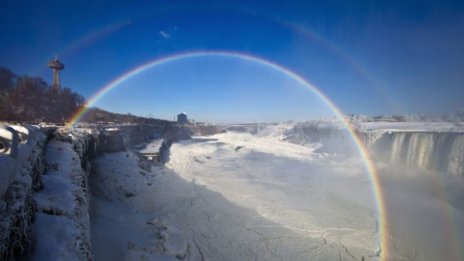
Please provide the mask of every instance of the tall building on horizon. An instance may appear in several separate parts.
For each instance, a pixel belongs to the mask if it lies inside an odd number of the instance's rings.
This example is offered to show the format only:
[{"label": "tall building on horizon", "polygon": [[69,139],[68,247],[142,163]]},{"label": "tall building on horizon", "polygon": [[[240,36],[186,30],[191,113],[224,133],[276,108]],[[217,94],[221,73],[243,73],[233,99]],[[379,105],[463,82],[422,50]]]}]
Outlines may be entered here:
[{"label": "tall building on horizon", "polygon": [[187,113],[181,113],[177,115],[177,123],[182,124],[188,124],[189,122],[188,118],[186,114]]},{"label": "tall building on horizon", "polygon": [[64,69],[64,64],[59,61],[57,56],[55,56],[55,58],[49,61],[48,66],[49,68],[53,69],[53,81],[52,85],[54,90],[59,91],[61,87],[60,82],[59,71]]}]

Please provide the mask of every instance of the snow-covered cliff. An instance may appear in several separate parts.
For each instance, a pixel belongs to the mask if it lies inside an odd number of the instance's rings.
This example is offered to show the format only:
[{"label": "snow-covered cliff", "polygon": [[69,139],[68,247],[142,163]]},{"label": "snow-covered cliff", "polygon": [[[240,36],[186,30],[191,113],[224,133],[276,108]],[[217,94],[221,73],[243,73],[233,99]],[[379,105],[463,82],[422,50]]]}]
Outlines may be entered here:
[{"label": "snow-covered cliff", "polygon": [[32,198],[33,192],[41,188],[42,184],[40,180],[40,176],[44,171],[45,167],[44,154],[44,150],[47,139],[45,133],[35,126],[21,126],[15,125],[3,126],[2,127],[2,147],[5,149],[0,152],[0,169],[1,167],[0,179],[0,260],[11,260],[27,249],[30,244],[29,235],[30,235],[34,210],[35,206]]},{"label": "snow-covered cliff", "polygon": [[[357,122],[354,127],[359,137],[369,149],[374,158],[386,164],[391,164],[439,172],[453,176],[464,178],[464,128],[460,122]],[[340,122],[332,121],[315,121],[302,123],[270,124],[262,127],[257,135],[271,137],[301,145],[319,144],[318,152],[339,153],[354,153],[352,140],[344,125]]]},{"label": "snow-covered cliff", "polygon": [[398,131],[394,132],[385,132],[374,142],[370,145],[371,149],[378,158],[389,163],[397,164],[409,167],[416,167],[429,170],[442,172],[454,176],[464,178],[464,132],[427,132]]}]

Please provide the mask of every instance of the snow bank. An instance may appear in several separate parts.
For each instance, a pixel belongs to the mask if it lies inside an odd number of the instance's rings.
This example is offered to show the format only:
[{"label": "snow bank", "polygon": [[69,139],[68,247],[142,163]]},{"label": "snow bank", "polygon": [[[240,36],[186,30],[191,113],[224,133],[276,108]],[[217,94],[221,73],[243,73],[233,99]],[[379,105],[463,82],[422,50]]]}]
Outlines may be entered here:
[{"label": "snow bank", "polygon": [[[176,221],[187,233],[191,233],[204,256],[213,259],[233,256],[237,259],[248,259],[255,254],[264,259],[309,260],[334,260],[331,252],[312,244],[308,239],[327,243],[333,249],[347,249],[354,257],[341,257],[345,259],[376,258],[376,250],[382,251],[375,243],[375,229],[369,226],[369,217],[376,218],[369,210],[375,211],[368,202],[375,197],[371,193],[372,183],[368,177],[361,174],[365,168],[362,160],[349,153],[342,157],[338,154],[325,154],[314,149],[305,157],[300,148],[290,146],[275,133],[286,133],[285,129],[275,125],[271,131],[258,137],[244,133],[228,133],[172,144],[170,160],[166,165],[175,171],[183,180],[199,185],[192,193],[166,190],[160,200]],[[416,166],[428,167],[438,161],[449,170],[464,162],[462,152],[461,133],[446,132],[446,127],[440,127],[442,132],[386,132],[382,131],[377,143],[384,139],[383,135],[397,136],[396,148],[382,146],[381,150],[399,160],[412,163],[410,168],[397,168],[400,164],[396,163],[387,168],[379,164],[379,176],[384,194],[389,229],[385,231],[389,244],[389,251],[391,260],[460,260],[460,238],[464,238],[463,186],[462,179],[452,179],[449,185],[438,170],[433,172]],[[284,241],[297,246],[284,228],[303,236],[300,240],[310,251],[302,256],[289,256],[287,244],[280,242],[278,247],[271,245],[276,252],[274,257],[260,256],[263,250],[258,243],[252,243],[253,233],[238,233],[243,223],[251,231],[258,232],[273,243],[277,242],[276,235]],[[250,254],[236,255],[223,249],[225,244]],[[213,191],[219,194],[236,206],[230,206],[216,198],[206,191]],[[236,210],[237,205],[255,211],[255,217],[250,217],[241,210]],[[239,243],[230,243],[226,235],[231,235],[250,247],[245,248]],[[185,200],[191,203],[195,210],[177,205]],[[234,213],[224,212],[222,204],[234,209]],[[230,225],[224,215],[233,219]],[[295,247],[290,253],[298,252],[299,247]],[[455,229],[449,232],[450,223]],[[225,230],[222,226],[235,228]],[[204,214],[195,214],[196,209]],[[199,237],[199,230],[205,235]],[[213,229],[201,228],[205,225]],[[235,212],[241,212],[237,218]],[[449,219],[450,214],[456,219]]]},{"label": "snow bank", "polygon": [[[129,151],[102,155],[93,161],[94,171],[91,177],[92,199],[92,244],[95,258],[105,260],[254,260],[328,260],[364,256],[366,260],[376,260],[377,244],[374,219],[369,198],[364,195],[369,193],[369,188],[356,168],[351,170],[332,169],[333,165],[326,169],[338,177],[348,176],[362,178],[356,182],[345,178],[335,183],[323,178],[322,166],[312,159],[313,153],[310,148],[262,137],[255,140],[248,134],[222,134],[210,137],[199,137],[173,145],[172,158],[168,164],[174,171],[155,166],[147,168],[135,153]],[[342,189],[347,183],[358,184],[356,196],[348,196],[352,191]],[[337,192],[326,198],[327,185]],[[336,222],[346,218],[352,221],[342,224]],[[341,198],[349,198],[353,201],[343,208],[344,203],[350,202]],[[307,175],[309,161],[314,165],[309,168],[311,175]],[[281,148],[281,152],[275,152],[275,148]],[[317,218],[324,213],[323,218]]]},{"label": "snow bank", "polygon": [[[3,260],[20,251],[26,241],[32,239],[32,254],[28,259],[41,260],[87,260],[92,258],[90,244],[96,259],[109,260],[333,260],[341,259],[378,260],[383,251],[378,244],[377,218],[372,185],[364,165],[343,125],[334,121],[261,125],[255,133],[224,133],[206,137],[197,137],[172,144],[167,168],[148,164],[137,155],[141,152],[125,151],[101,154],[112,150],[114,144],[120,150],[118,141],[108,143],[107,135],[115,135],[115,140],[130,137],[122,143],[135,142],[130,135],[140,135],[139,142],[154,134],[142,129],[132,131],[121,127],[106,134],[92,129],[81,129],[63,132],[62,139],[73,142],[52,141],[47,149],[47,172],[40,183],[31,173],[41,173],[44,135],[39,133],[35,136],[20,128],[23,133],[16,158],[0,157],[19,164],[6,195],[18,199],[14,203],[0,202],[2,242],[13,242],[1,246]],[[392,259],[424,259],[439,260],[458,250],[452,248],[444,213],[451,213],[458,218],[453,236],[463,236],[462,185],[456,182],[455,195],[449,195],[449,187],[437,188],[437,184],[443,185],[437,173],[446,172],[458,177],[462,173],[464,138],[461,123],[400,123],[362,122],[356,125],[359,133],[372,150],[376,149],[386,160],[384,164],[406,163],[408,169],[395,170],[399,180],[386,179],[394,171],[377,161],[388,212],[390,250]],[[34,198],[37,209],[32,238],[7,231],[28,231],[31,223],[32,191],[34,186],[41,189]],[[90,182],[92,207],[89,218],[87,175],[91,164],[85,160],[90,154],[94,157]],[[437,181],[420,188],[416,184],[425,173]],[[177,129],[171,138],[187,137],[188,133]],[[149,152],[160,145],[155,141],[144,149]],[[416,178],[407,179],[404,174],[419,173]],[[5,217],[5,213],[20,213]]]},{"label": "snow bank", "polygon": [[157,182],[157,178],[164,171],[158,167],[153,167],[153,171],[142,166],[141,160],[134,152],[119,152],[102,155],[93,161],[94,170],[91,178],[92,198],[92,209],[91,213],[92,225],[92,242],[95,258],[103,260],[172,260],[185,259],[190,247],[182,234],[170,218],[164,215],[160,215],[153,205],[159,192],[153,185]]},{"label": "snow bank", "polygon": [[261,126],[255,136],[266,137],[314,148],[316,152],[335,154],[353,154],[356,150],[351,137],[345,126],[342,122],[333,120],[322,120],[318,121],[314,121],[298,123],[288,122],[290,123],[270,124]]},{"label": "snow bank", "polygon": [[87,192],[87,174],[81,167],[81,159],[74,149],[71,143],[54,140],[48,143],[46,151],[47,157],[47,171],[42,177],[43,188],[35,194],[34,199],[36,203],[37,211],[37,218],[33,226],[33,245],[30,258],[32,260],[88,260],[92,259],[90,240],[89,202]]},{"label": "snow bank", "polygon": [[395,132],[464,132],[464,123],[460,122],[363,122],[361,123],[356,123],[355,125],[358,130],[362,132],[365,131],[374,131]]},{"label": "snow bank", "polygon": [[34,206],[32,200],[32,195],[34,190],[39,188],[41,184],[39,178],[44,169],[43,151],[46,141],[46,135],[36,127],[32,126],[12,126],[21,133],[21,139],[17,145],[17,151],[16,155],[0,155],[0,167],[2,171],[0,178],[1,197],[0,202],[0,259],[5,260],[12,259],[27,251],[30,243],[29,236],[32,222]]},{"label": "snow bank", "polygon": [[176,172],[183,181],[178,181],[180,189],[168,189],[174,185],[163,176],[163,192],[155,202],[159,201],[196,245],[205,260],[248,260],[252,259],[265,260],[328,260],[337,259],[340,253],[342,260],[352,255],[356,259],[375,260],[378,247],[369,184],[365,182],[366,176],[360,173],[360,162],[354,159],[344,160],[337,156],[314,152],[314,148],[306,147],[287,142],[271,137],[262,136],[258,137],[248,133],[228,133],[205,137],[197,137],[192,140],[173,144],[171,148],[171,158],[166,166]]}]

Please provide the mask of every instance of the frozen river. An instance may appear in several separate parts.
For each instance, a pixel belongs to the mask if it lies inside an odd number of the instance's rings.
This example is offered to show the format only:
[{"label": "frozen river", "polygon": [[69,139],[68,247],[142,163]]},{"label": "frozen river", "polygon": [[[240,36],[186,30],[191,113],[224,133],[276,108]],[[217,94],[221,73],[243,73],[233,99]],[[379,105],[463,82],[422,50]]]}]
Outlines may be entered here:
[{"label": "frozen river", "polygon": [[[346,149],[346,154],[331,153],[320,149],[320,144],[302,146],[283,141],[276,137],[261,137],[245,133],[227,133],[206,137],[199,137],[173,144],[170,150],[170,158],[165,167],[150,167],[133,152],[122,152],[101,156],[94,162],[95,172],[91,181],[92,195],[92,243],[95,260],[179,260],[379,260],[383,252],[378,239],[377,207],[375,203],[371,180],[355,150]],[[438,260],[449,257],[456,257],[457,239],[447,238],[450,233],[457,237],[462,233],[462,221],[456,221],[455,231],[451,231],[446,219],[447,212],[462,217],[462,212],[444,200],[424,192],[410,179],[383,179],[389,226],[388,237],[390,260]]]},{"label": "frozen river", "polygon": [[[305,147],[268,138],[256,137],[249,134],[226,133],[208,138],[199,138],[174,144],[171,148],[170,161],[166,164],[167,169],[156,167],[149,171],[140,169],[139,159],[131,153],[108,154],[96,161],[98,175],[93,179],[92,230],[95,259],[103,258],[130,259],[138,255],[155,260],[172,256],[194,260],[362,260],[378,259],[379,244],[377,238],[376,211],[368,177],[363,171],[362,162],[352,157],[316,153],[312,147]],[[122,247],[116,251],[104,246],[112,242]],[[163,236],[163,227],[168,227]]]}]

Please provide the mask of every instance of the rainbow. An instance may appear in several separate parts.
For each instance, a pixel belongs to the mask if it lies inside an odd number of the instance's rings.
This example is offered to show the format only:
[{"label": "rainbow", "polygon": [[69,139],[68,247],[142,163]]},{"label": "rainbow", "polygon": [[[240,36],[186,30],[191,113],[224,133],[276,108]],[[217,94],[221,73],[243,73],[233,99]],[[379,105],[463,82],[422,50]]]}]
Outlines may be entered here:
[{"label": "rainbow", "polygon": [[345,117],[339,108],[319,89],[301,76],[290,70],[280,65],[263,58],[244,53],[225,51],[194,51],[192,52],[178,53],[173,55],[157,58],[151,61],[136,67],[116,78],[102,88],[92,97],[87,102],[85,106],[74,114],[72,118],[68,121],[68,126],[71,126],[80,120],[87,110],[92,106],[107,93],[122,83],[143,72],[151,68],[176,61],[200,57],[212,57],[233,58],[255,63],[265,66],[278,72],[283,73],[311,91],[327,104],[339,119],[343,122],[350,134],[365,164],[366,169],[369,174],[373,184],[373,190],[377,207],[379,237],[381,250],[381,260],[388,260],[388,242],[387,231],[388,233],[387,213],[384,196],[378,174],[368,151],[352,125]]}]

